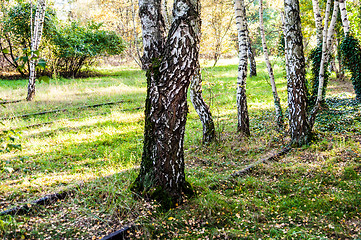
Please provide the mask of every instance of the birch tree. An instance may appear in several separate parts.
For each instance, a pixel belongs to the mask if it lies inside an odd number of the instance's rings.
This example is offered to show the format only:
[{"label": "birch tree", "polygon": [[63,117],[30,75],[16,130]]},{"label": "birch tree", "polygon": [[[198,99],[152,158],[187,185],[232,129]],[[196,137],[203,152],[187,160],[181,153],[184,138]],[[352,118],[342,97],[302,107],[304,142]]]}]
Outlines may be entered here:
[{"label": "birch tree", "polygon": [[347,13],[346,6],[346,0],[339,0],[339,6],[341,15],[341,19],[344,31],[344,34],[346,37],[349,32],[350,25]]},{"label": "birch tree", "polygon": [[[46,1],[44,0],[38,0],[37,5],[36,13],[35,14],[34,21],[31,21],[31,53],[29,69],[29,75],[28,92],[26,100],[28,101],[32,101],[34,99],[35,95],[36,68],[37,60],[39,56],[39,46],[41,41],[43,29],[45,15],[46,5]],[[32,13],[31,16],[32,18]]]},{"label": "birch tree", "polygon": [[[202,124],[203,130],[203,137],[202,142],[206,144],[212,142],[215,138],[215,128],[211,112],[208,106],[205,102],[202,95],[202,77],[200,67],[199,59],[197,57],[197,61],[195,73],[192,78],[190,84],[190,95],[191,101],[199,117]],[[198,39],[200,40],[201,36],[201,23],[200,14],[198,14],[197,18],[194,22],[195,24],[194,29]],[[198,4],[197,12],[200,13],[200,4]],[[198,49],[200,41],[197,41]]]},{"label": "birch tree", "polygon": [[289,117],[289,124],[292,144],[300,146],[309,141],[310,131],[307,116],[307,102],[305,80],[305,61],[303,48],[300,13],[298,0],[284,0],[285,14],[285,49],[287,57],[287,83],[288,95]]},{"label": "birch tree", "polygon": [[312,0],[313,11],[314,15],[316,30],[317,46],[321,45],[322,41],[322,18],[320,13],[319,2],[318,0]]},{"label": "birch tree", "polygon": [[190,95],[191,101],[199,117],[202,124],[203,130],[203,137],[202,142],[206,144],[210,143],[211,142],[215,139],[215,128],[214,123],[211,112],[208,106],[205,102],[202,95],[202,78],[200,70],[199,62],[198,61],[196,70],[194,75],[191,80],[190,87]]},{"label": "birch tree", "polygon": [[238,123],[238,130],[242,135],[246,136],[250,135],[248,110],[246,94],[247,63],[248,56],[247,53],[247,23],[245,13],[246,13],[244,4],[244,0],[234,0],[234,4],[236,23],[238,33],[239,55],[238,75],[237,80],[237,101]]},{"label": "birch tree", "polygon": [[252,43],[251,39],[248,33],[248,38],[247,47],[248,55],[250,70],[250,77],[257,76],[257,67],[255,59],[254,52],[252,47]]},{"label": "birch tree", "polygon": [[165,41],[164,21],[161,8],[161,0],[139,0],[139,7],[143,36],[144,53],[142,59],[147,78],[147,92],[145,112],[145,119],[144,142],[142,160],[139,174],[132,186],[133,190],[145,196],[158,200],[165,208],[169,208],[182,201],[183,193],[192,193],[191,188],[185,179],[184,168],[184,154],[183,147],[185,127],[188,108],[186,99],[190,79],[194,76],[199,52],[199,40],[195,28],[199,13],[198,9],[199,1],[179,0],[174,1],[172,24]]},{"label": "birch tree", "polygon": [[259,17],[260,31],[261,37],[264,56],[269,76],[273,94],[275,107],[277,125],[281,131],[284,127],[283,114],[280,102],[280,98],[279,98],[275,82],[274,74],[272,66],[269,59],[268,49],[267,47],[265,34],[263,18],[263,2],[264,1],[260,0],[259,5]]},{"label": "birch tree", "polygon": [[333,12],[330,24],[328,27],[328,22],[331,6],[331,0],[328,0],[326,4],[326,8],[324,26],[322,36],[323,34],[322,47],[322,53],[320,66],[318,80],[318,90],[316,102],[314,107],[310,115],[309,123],[312,130],[312,126],[313,127],[317,113],[319,109],[325,93],[325,87],[324,89],[325,81],[325,69],[329,60],[333,40],[334,30],[338,13],[338,1],[336,0],[334,2]]}]

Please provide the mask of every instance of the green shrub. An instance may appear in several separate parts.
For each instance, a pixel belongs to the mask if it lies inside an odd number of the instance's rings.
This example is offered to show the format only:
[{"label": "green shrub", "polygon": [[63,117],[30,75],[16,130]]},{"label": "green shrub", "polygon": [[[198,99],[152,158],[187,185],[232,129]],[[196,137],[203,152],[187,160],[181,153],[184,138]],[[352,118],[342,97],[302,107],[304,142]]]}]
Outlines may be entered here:
[{"label": "green shrub", "polygon": [[[31,36],[30,32],[31,6],[29,3],[19,3],[19,4],[2,9],[4,16],[0,24],[2,26],[0,34],[1,41],[0,42],[0,50],[3,55],[5,60],[24,77],[27,73],[30,54]],[[56,19],[54,10],[47,8],[44,21],[43,39],[48,39],[52,34],[56,25]],[[35,17],[36,5],[32,5],[33,18]]]},{"label": "green shrub", "polygon": [[[63,76],[68,77],[74,77],[78,75],[82,67],[94,63],[94,58],[104,55],[116,55],[123,52],[125,45],[121,37],[112,31],[101,30],[101,24],[92,22],[82,25],[76,21],[64,26],[60,25],[56,18],[55,13],[51,8],[47,7],[44,23],[43,35],[41,46],[41,56],[46,59],[50,68],[47,68],[48,74],[58,73]],[[4,17],[0,24],[2,27],[0,35],[0,51],[12,67],[14,67],[24,78],[28,71],[29,58],[31,54],[30,50],[31,36],[30,31],[31,7],[29,3],[18,3],[17,5],[2,9]],[[36,11],[36,5],[33,5],[33,18]]]},{"label": "green shrub", "polygon": [[73,22],[66,26],[57,28],[56,32],[51,39],[51,43],[53,47],[52,51],[54,55],[55,64],[53,64],[53,71],[59,71],[63,76],[70,77],[76,77],[83,66],[91,64],[93,62],[94,58],[103,55],[116,55],[122,53],[125,47],[123,40],[115,32],[102,30],[100,29],[101,25],[91,22],[83,26],[77,22]]},{"label": "green shrub", "polygon": [[356,95],[356,100],[361,103],[361,48],[359,42],[356,38],[351,35],[347,35],[342,42],[340,46],[341,54],[342,59],[348,70],[352,73],[351,80],[353,84]]}]

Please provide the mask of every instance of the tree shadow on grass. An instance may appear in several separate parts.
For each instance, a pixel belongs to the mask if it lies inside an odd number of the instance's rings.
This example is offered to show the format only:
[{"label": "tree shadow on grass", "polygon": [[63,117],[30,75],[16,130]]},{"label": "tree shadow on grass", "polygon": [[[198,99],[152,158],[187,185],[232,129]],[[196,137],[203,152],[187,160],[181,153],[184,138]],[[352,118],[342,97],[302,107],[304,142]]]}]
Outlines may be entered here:
[{"label": "tree shadow on grass", "polygon": [[[16,202],[34,195],[38,196],[42,195],[46,192],[53,191],[60,186],[68,185],[75,180],[82,180],[83,175],[85,179],[98,174],[104,174],[108,171],[113,172],[118,169],[127,168],[139,163],[141,158],[142,138],[142,131],[138,127],[130,128],[120,133],[104,134],[95,140],[82,140],[78,143],[74,144],[70,143],[61,143],[57,145],[57,150],[47,152],[32,154],[22,154],[15,158],[5,162],[6,166],[11,167],[14,171],[1,176],[4,195],[11,194],[13,199],[15,193],[22,196],[21,199],[17,197]],[[114,126],[123,125],[115,121],[107,121],[106,126]],[[86,130],[90,126],[84,126],[74,131],[74,137],[79,130]],[[95,124],[102,127],[104,123]],[[96,130],[96,125],[92,127]],[[70,130],[65,128],[63,131]]]}]

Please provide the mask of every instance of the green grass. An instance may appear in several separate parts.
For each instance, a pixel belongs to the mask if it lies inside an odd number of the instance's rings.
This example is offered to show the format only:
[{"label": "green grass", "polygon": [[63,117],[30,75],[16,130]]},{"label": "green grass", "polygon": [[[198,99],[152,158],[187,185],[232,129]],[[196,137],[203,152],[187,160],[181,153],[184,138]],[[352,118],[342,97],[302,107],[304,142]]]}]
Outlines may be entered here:
[{"label": "green grass", "polygon": [[[20,128],[22,150],[3,154],[0,158],[0,211],[39,198],[49,193],[71,188],[72,196],[45,207],[36,207],[27,214],[12,216],[0,216],[0,236],[5,239],[96,239],[121,228],[125,224],[130,222],[140,225],[133,238],[153,239],[361,239],[361,149],[361,107],[350,99],[354,95],[350,83],[331,81],[327,103],[329,107],[321,113],[315,126],[316,140],[310,146],[294,149],[283,158],[257,167],[248,175],[229,180],[229,174],[275,152],[287,143],[288,137],[277,132],[274,117],[273,100],[264,63],[258,63],[258,76],[248,80],[247,90],[250,115],[251,135],[250,139],[242,139],[236,132],[235,84],[237,73],[237,61],[227,60],[213,68],[205,66],[203,70],[203,92],[205,100],[211,107],[217,130],[217,142],[207,146],[201,144],[201,122],[190,103],[185,140],[186,176],[197,192],[195,197],[188,199],[180,206],[167,212],[160,211],[156,202],[146,202],[129,191],[129,186],[136,177],[141,158],[143,135],[143,110],[123,111],[144,105],[145,83],[144,73],[137,69],[111,68],[99,70],[104,76],[81,79],[52,79],[49,84],[43,83],[38,84],[36,101],[31,103],[24,102],[6,105],[1,111],[1,117],[18,115],[53,109],[69,108],[71,111],[4,121],[3,129]],[[8,81],[0,80],[0,99],[16,100],[26,97],[26,80]],[[281,67],[275,66],[275,74],[283,108],[286,108],[286,82]],[[123,100],[121,104],[76,110],[79,106]],[[53,124],[26,129],[27,125],[55,120]]]}]

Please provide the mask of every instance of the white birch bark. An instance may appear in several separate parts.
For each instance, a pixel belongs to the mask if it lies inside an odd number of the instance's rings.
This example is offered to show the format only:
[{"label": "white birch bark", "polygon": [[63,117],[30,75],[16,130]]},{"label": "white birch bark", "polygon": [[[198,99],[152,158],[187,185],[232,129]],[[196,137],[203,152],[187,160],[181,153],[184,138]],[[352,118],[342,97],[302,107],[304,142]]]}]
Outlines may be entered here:
[{"label": "white birch bark", "polygon": [[[195,73],[191,79],[190,86],[190,98],[193,105],[199,117],[202,124],[203,130],[203,135],[202,142],[206,144],[212,142],[215,138],[215,128],[213,120],[212,115],[208,106],[205,102],[202,95],[202,77],[200,67],[199,59],[197,59]],[[199,13],[197,19],[192,20],[191,24],[194,26],[193,28],[197,37],[197,45],[198,43],[197,49],[199,46],[201,35],[201,19]],[[197,12],[200,13],[201,7],[199,3],[197,7]]]},{"label": "white birch bark", "polygon": [[338,0],[334,0],[334,7],[330,23],[330,25],[327,32],[327,48],[329,52],[331,52],[332,46],[334,43],[334,39],[335,27],[336,25],[339,8],[339,2]]},{"label": "white birch bark", "polygon": [[[320,65],[319,75],[318,77],[319,81],[318,94],[316,102],[316,105],[321,103],[323,86],[324,83],[325,64],[327,59],[326,60],[327,50],[327,35],[328,23],[330,14],[331,4],[331,0],[327,0],[326,6],[325,17],[324,25],[323,30],[322,49],[322,53]],[[336,0],[335,3],[337,2]],[[322,85],[322,88],[319,87],[321,87]]]},{"label": "white birch bark", "polygon": [[280,12],[281,16],[282,28],[284,36],[285,46],[285,57],[286,71],[286,75],[287,73],[288,59],[287,55],[286,46],[286,30],[284,11],[282,11]]},{"label": "white birch bark", "polygon": [[142,160],[139,174],[133,185],[132,189],[146,196],[160,201],[164,208],[171,208],[177,203],[181,203],[183,192],[188,191],[184,170],[184,152],[183,148],[185,128],[188,108],[187,103],[187,92],[190,80],[195,75],[199,53],[199,44],[194,22],[197,18],[199,0],[176,0],[173,9],[173,19],[166,42],[163,38],[164,24],[160,0],[140,0],[140,11],[143,33],[144,50],[143,63],[147,71],[147,94],[145,110],[145,119],[144,142]]},{"label": "white birch bark", "polygon": [[272,89],[274,100],[275,105],[276,117],[277,124],[280,129],[283,129],[284,126],[282,109],[280,104],[280,100],[278,95],[277,88],[275,82],[274,73],[269,58],[268,50],[266,42],[264,26],[263,15],[263,0],[260,0],[259,5],[259,17],[260,31],[262,42],[263,51],[266,64],[270,80],[270,82]]},{"label": "white birch bark", "polygon": [[246,92],[247,67],[247,61],[248,57],[247,52],[247,25],[245,13],[244,0],[234,0],[235,15],[238,34],[239,54],[239,61],[237,83],[237,99],[238,121],[238,131],[242,134],[246,136],[250,136],[249,123],[249,119],[247,103]]},{"label": "white birch bark", "polygon": [[252,43],[248,33],[248,43],[247,47],[248,51],[248,55],[250,70],[250,77],[257,76],[257,67],[255,59],[254,52],[252,48]]},{"label": "white birch bark", "polygon": [[341,19],[344,31],[344,35],[346,36],[349,32],[350,25],[347,13],[346,4],[346,0],[339,0],[339,6],[341,15]]},{"label": "white birch bark", "polygon": [[31,101],[34,99],[35,95],[36,67],[37,60],[33,58],[37,58],[39,56],[34,52],[38,51],[42,36],[43,27],[44,23],[46,6],[46,1],[44,0],[38,0],[36,14],[35,12],[34,24],[32,20],[31,21],[32,25],[31,32],[31,53],[29,69],[29,73],[28,94],[26,99],[27,101]]},{"label": "white birch bark", "polygon": [[316,30],[317,46],[319,46],[322,42],[322,18],[320,13],[319,2],[318,0],[312,0],[313,10],[315,22]]},{"label": "white birch bark", "polygon": [[322,52],[319,74],[318,79],[319,84],[318,88],[317,99],[315,105],[310,114],[309,121],[310,127],[312,130],[315,120],[316,116],[322,102],[324,93],[325,68],[329,60],[330,52],[332,45],[334,30],[337,18],[338,10],[338,4],[339,4],[337,0],[334,1],[334,6],[330,26],[328,26],[328,22],[331,6],[331,0],[328,0],[326,4],[325,20],[324,25],[323,31]]},{"label": "white birch bark", "polygon": [[199,117],[202,124],[203,130],[203,143],[207,144],[208,143],[212,142],[215,138],[215,128],[212,116],[209,108],[205,102],[204,101],[202,94],[202,78],[200,70],[199,64],[197,64],[198,66],[193,77],[192,77],[190,85],[190,95],[191,101]]},{"label": "white birch bark", "polygon": [[289,123],[291,138],[291,143],[294,145],[303,145],[309,141],[310,131],[307,116],[307,102],[305,81],[305,61],[303,47],[303,39],[301,29],[301,23],[299,5],[299,0],[284,0],[285,10],[285,48],[287,56],[287,83],[288,95],[289,117]]},{"label": "white birch bark", "polygon": [[165,25],[161,9],[161,0],[139,0],[139,14],[141,21],[142,26],[143,46],[142,67],[145,70],[149,69],[154,60],[159,59],[163,50],[165,39]]}]

